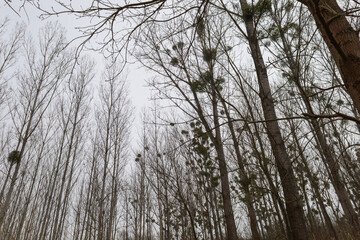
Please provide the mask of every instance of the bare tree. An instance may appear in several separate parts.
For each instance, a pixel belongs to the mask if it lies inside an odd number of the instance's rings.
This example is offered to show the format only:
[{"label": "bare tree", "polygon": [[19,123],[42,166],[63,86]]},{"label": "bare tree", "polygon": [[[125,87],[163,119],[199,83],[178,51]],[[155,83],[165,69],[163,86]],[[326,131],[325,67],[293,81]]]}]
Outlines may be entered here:
[{"label": "bare tree", "polygon": [[25,30],[24,26],[18,24],[15,26],[15,30],[11,33],[10,37],[3,37],[8,35],[8,29],[10,24],[10,20],[5,18],[1,20],[0,25],[0,35],[2,36],[0,39],[0,79],[0,88],[1,86],[0,95],[0,106],[4,102],[4,98],[6,89],[6,84],[9,79],[11,75],[6,77],[6,73],[11,69],[11,67],[15,64],[19,50],[24,39]]},{"label": "bare tree", "polygon": [[26,149],[27,143],[29,139],[37,127],[57,92],[59,84],[65,78],[68,73],[68,65],[70,61],[68,56],[63,52],[64,41],[64,37],[56,24],[48,24],[41,32],[41,37],[39,40],[39,53],[29,39],[24,47],[25,49],[26,72],[22,72],[18,74],[18,80],[19,84],[18,89],[14,90],[14,97],[18,97],[18,101],[11,109],[11,114],[15,127],[17,138],[14,149],[9,155],[12,162],[15,166],[5,200],[1,207],[0,218],[0,227],[4,223],[5,217],[11,201],[13,192],[21,165],[21,160]]},{"label": "bare tree", "polygon": [[104,83],[101,84],[100,101],[96,105],[93,140],[91,142],[92,154],[87,162],[90,166],[90,176],[86,176],[86,182],[85,193],[87,196],[83,201],[84,220],[79,223],[78,239],[87,239],[91,238],[104,239],[113,239],[117,237],[119,233],[118,221],[120,212],[119,204],[123,182],[122,176],[127,160],[126,160],[128,153],[127,147],[129,143],[129,134],[131,114],[131,109],[127,94],[127,85],[120,65],[114,61],[108,63],[103,79]]},{"label": "bare tree", "polygon": [[[262,239],[356,238],[359,226],[358,209],[360,205],[359,164],[359,97],[358,85],[359,39],[358,32],[359,2],[330,0],[254,1],[166,0],[128,1],[117,3],[113,1],[92,1],[88,3],[67,3],[57,0],[53,8],[46,9],[37,1],[25,1],[23,7],[30,2],[42,11],[42,17],[69,14],[76,17],[91,19],[91,24],[82,27],[79,47],[73,50],[76,58],[71,57],[59,25],[50,23],[41,33],[38,48],[24,37],[23,27],[18,27],[11,37],[0,36],[0,98],[1,112],[0,157],[9,160],[0,164],[1,183],[0,190],[0,234],[2,239],[176,239],[206,239],[215,240],[247,238]],[[140,144],[136,151],[135,163],[128,164],[131,115],[126,85],[122,78],[124,65],[119,66],[114,59],[122,57],[122,65],[133,56],[157,75],[149,81],[157,101],[150,115],[145,115]],[[106,67],[98,95],[93,95],[89,89],[96,65],[78,54],[87,47],[113,57]],[[8,24],[5,19],[0,29],[6,31]],[[22,47],[24,59],[18,58]],[[94,107],[88,103],[94,97]],[[16,3],[6,1],[9,7]]]},{"label": "bare tree", "polygon": [[360,110],[360,76],[359,72],[360,52],[360,41],[358,31],[350,23],[347,17],[359,17],[359,5],[358,1],[353,1],[355,5],[348,9],[342,9],[336,0],[327,1],[297,0],[307,6],[313,17],[317,26],[335,61],[348,92],[352,99],[355,106],[356,106],[358,113]]},{"label": "bare tree", "polygon": [[[245,0],[241,0],[240,2],[244,23],[245,21],[246,33],[246,37],[250,47],[251,53],[255,67],[259,85],[259,95],[261,99],[264,117],[266,121],[266,129],[275,159],[277,168],[279,172],[283,189],[284,195],[291,231],[290,235],[295,239],[307,239],[307,234],[304,214],[298,188],[295,177],[294,171],[282,137],[278,122],[276,121],[277,117],[275,110],[274,102],[268,78],[267,70],[263,58],[260,48],[255,22],[257,22],[265,10],[266,6],[260,7],[257,14],[255,8]],[[235,24],[237,21],[228,10]],[[235,25],[239,28],[239,31],[244,32],[239,25]],[[258,3],[266,5],[266,1],[262,2]]]}]

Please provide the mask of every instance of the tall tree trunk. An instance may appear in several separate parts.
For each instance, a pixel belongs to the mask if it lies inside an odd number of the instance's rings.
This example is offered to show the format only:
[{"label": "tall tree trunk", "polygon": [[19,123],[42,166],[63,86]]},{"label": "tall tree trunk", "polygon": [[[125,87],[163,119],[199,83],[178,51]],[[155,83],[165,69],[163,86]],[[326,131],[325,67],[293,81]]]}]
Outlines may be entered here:
[{"label": "tall tree trunk", "polygon": [[60,224],[59,222],[60,212],[63,199],[64,190],[67,179],[68,173],[68,169],[70,164],[71,156],[74,147],[74,143],[76,135],[76,131],[78,127],[79,122],[78,121],[80,105],[80,103],[78,102],[75,109],[74,116],[74,121],[71,127],[72,127],[69,143],[68,150],[66,154],[65,164],[65,168],[62,176],[61,183],[61,184],[58,197],[56,203],[56,212],[55,214],[53,228],[52,235],[56,240],[59,236],[58,228]]},{"label": "tall tree trunk", "polygon": [[0,201],[2,204],[3,197],[7,183],[10,177],[12,168],[13,168],[14,164],[15,163],[10,163],[10,166],[7,173],[5,180],[3,184],[3,186],[0,193]]},{"label": "tall tree trunk", "polygon": [[[281,231],[285,236],[286,233],[283,224],[285,225],[287,230],[288,236],[290,232],[290,228],[286,211],[282,200],[273,181],[271,174],[268,169],[265,151],[264,146],[260,132],[259,128],[255,123],[254,127],[254,131],[252,131],[248,123],[245,123],[246,129],[249,131],[249,135],[251,142],[252,147],[255,151],[257,159],[258,158],[260,166],[263,172],[269,185],[271,191],[271,195],[277,215],[279,220],[279,224]],[[250,117],[250,121],[256,121],[256,119],[252,106],[244,88],[242,81],[238,81],[240,89],[244,97]],[[240,113],[242,112],[237,111],[240,116],[244,119],[246,118]],[[241,79],[241,75],[237,74],[238,79]],[[234,67],[233,63],[230,64]],[[259,145],[256,145],[258,141]],[[282,218],[281,213],[283,216]]]},{"label": "tall tree trunk", "polygon": [[239,144],[234,128],[233,124],[233,120],[231,117],[225,101],[219,93],[219,98],[225,111],[231,136],[233,143],[233,147],[235,151],[236,156],[239,168],[239,175],[244,193],[245,197],[245,201],[249,215],[251,232],[252,232],[252,238],[255,240],[261,239],[260,234],[258,230],[255,209],[253,205],[253,197],[250,191],[250,185],[251,181],[249,178],[245,168],[245,161],[240,153]]},{"label": "tall tree trunk", "polygon": [[201,107],[200,101],[197,96],[196,92],[193,92],[196,104],[195,108],[211,140],[214,145],[217,155],[219,167],[220,175],[221,189],[221,193],[223,201],[224,209],[225,220],[227,232],[227,240],[238,240],[236,226],[233,212],[232,208],[231,193],[230,189],[228,172],[227,167],[220,127],[217,105],[217,99],[215,89],[212,89],[212,107],[214,126],[215,130],[215,134],[212,133],[212,129],[209,125],[205,117]]},{"label": "tall tree trunk", "polygon": [[[319,148],[321,151],[321,155],[325,164],[327,165],[330,171],[330,179],[334,187],[334,188],[344,212],[345,216],[350,224],[357,229],[359,226],[359,221],[356,213],[351,202],[348,194],[345,188],[345,184],[343,182],[339,172],[340,170],[339,164],[337,163],[333,157],[332,152],[321,130],[319,122],[314,118],[309,120],[314,131],[319,144]],[[306,105],[307,109],[310,114],[314,114],[311,107],[308,99],[303,95],[305,94],[303,91],[302,95]]]},{"label": "tall tree trunk", "polygon": [[[11,179],[10,186],[8,191],[4,202],[1,207],[0,216],[0,228],[1,228],[5,220],[6,216],[6,214],[10,206],[13,190],[14,190],[20,167],[21,162],[17,162]],[[22,148],[20,155],[21,156],[23,155],[23,151],[24,151]],[[21,157],[20,158],[21,160]]]},{"label": "tall tree trunk", "polygon": [[20,213],[21,208],[22,204],[22,198],[24,197],[23,193],[25,188],[25,177],[26,175],[21,173],[19,177],[21,178],[19,181],[18,185],[16,188],[15,193],[13,196],[14,199],[12,199],[13,205],[9,205],[13,207],[10,207],[8,217],[7,215],[5,219],[6,221],[4,224],[2,231],[3,232],[2,239],[13,239],[13,227],[14,229],[16,223],[17,217]]},{"label": "tall tree trunk", "polygon": [[[334,187],[336,193],[343,209],[345,216],[348,221],[355,229],[359,227],[359,221],[356,213],[351,202],[348,194],[345,188],[345,185],[342,180],[339,171],[339,164],[335,160],[332,153],[331,149],[327,142],[325,137],[320,127],[320,124],[318,120],[312,117],[309,121],[312,128],[316,137],[324,164],[329,168],[330,179]],[[315,115],[310,101],[307,95],[305,90],[302,85],[300,79],[300,73],[299,64],[294,60],[295,58],[286,40],[283,32],[279,31],[283,43],[285,55],[289,64],[292,75],[292,79],[297,87],[300,93],[300,95],[306,107],[307,112],[311,115]],[[277,27],[281,28],[280,26]]]},{"label": "tall tree trunk", "polygon": [[357,31],[353,29],[346,17],[345,13],[339,6],[336,0],[297,0],[306,5],[313,16],[316,24],[335,61],[348,92],[358,112],[360,112],[360,44],[359,35]]},{"label": "tall tree trunk", "polygon": [[49,229],[48,225],[50,220],[50,212],[53,205],[53,196],[55,193],[56,186],[58,182],[57,179],[59,175],[60,168],[62,156],[65,151],[65,145],[67,132],[69,129],[68,127],[70,123],[71,119],[70,115],[69,115],[63,127],[63,131],[62,131],[59,145],[56,147],[59,149],[54,162],[54,166],[52,167],[50,176],[49,177],[49,183],[46,184],[46,192],[44,197],[44,201],[41,213],[39,217],[40,221],[40,228],[36,236],[37,238],[41,239],[45,238],[46,233]]},{"label": "tall tree trunk", "polygon": [[28,193],[25,199],[25,202],[22,211],[20,221],[18,224],[18,227],[15,239],[20,239],[21,234],[22,230],[25,221],[26,215],[27,217],[28,208],[30,204],[31,198],[35,184],[36,181],[38,176],[38,171],[40,163],[45,145],[45,139],[44,142],[42,144],[41,149],[39,155],[37,159],[36,165],[32,179],[30,188],[28,191]]},{"label": "tall tree trunk", "polygon": [[254,25],[254,21],[252,16],[248,16],[247,9],[250,8],[246,0],[240,0],[241,6],[243,11],[247,34],[247,36],[256,71],[259,84],[260,95],[263,111],[266,122],[268,136],[275,159],[276,166],[279,172],[285,200],[287,213],[289,219],[291,231],[291,235],[294,240],[308,239],[304,213],[294,172],[291,165],[291,161],[287,153],[284,141],[281,135],[280,128],[276,120],[277,118],[274,105],[268,78],[267,71],[260,49]]},{"label": "tall tree trunk", "polygon": [[[325,224],[329,232],[331,237],[337,240],[338,240],[338,237],[327,210],[319,189],[319,185],[315,180],[314,174],[311,171],[304,154],[304,150],[301,146],[297,136],[296,137],[295,127],[292,120],[288,120],[291,128],[291,132],[293,136],[297,150],[298,150],[300,159],[302,162],[304,167],[305,173],[309,179],[310,185],[314,193],[316,200],[320,207],[322,214],[324,218]],[[308,208],[308,212],[312,210]]]}]

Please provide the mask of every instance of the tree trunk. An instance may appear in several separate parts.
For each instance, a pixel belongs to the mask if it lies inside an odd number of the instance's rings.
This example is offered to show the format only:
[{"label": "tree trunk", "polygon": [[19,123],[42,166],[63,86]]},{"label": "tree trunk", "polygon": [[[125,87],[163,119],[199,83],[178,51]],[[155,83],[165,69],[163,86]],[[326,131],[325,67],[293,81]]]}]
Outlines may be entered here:
[{"label": "tree trunk", "polygon": [[228,123],[228,125],[236,156],[239,168],[239,175],[244,193],[245,196],[245,200],[248,212],[250,222],[250,226],[252,234],[252,238],[255,240],[261,239],[260,234],[258,230],[255,209],[253,205],[254,199],[253,201],[253,196],[250,191],[250,185],[251,181],[249,178],[245,168],[245,161],[240,152],[239,145],[234,128],[233,124],[233,120],[230,115],[229,111],[226,105],[225,101],[219,93],[219,98],[224,108]]},{"label": "tree trunk", "polygon": [[[344,214],[349,223],[356,229],[358,228],[359,224],[358,218],[356,213],[353,207],[348,194],[345,188],[345,185],[342,180],[340,174],[340,169],[339,165],[334,158],[330,147],[327,142],[325,137],[320,127],[320,124],[318,120],[312,117],[309,121],[311,126],[313,130],[318,143],[320,152],[324,163],[329,169],[330,179],[334,187],[334,188],[344,212]],[[288,46],[283,33],[280,33],[281,37],[284,47],[284,51],[290,67],[290,71],[292,72],[293,80],[299,91],[302,99],[305,105],[307,112],[311,115],[315,115],[310,101],[303,86],[302,85],[300,80],[299,65],[294,59],[295,59],[290,49],[290,46]]]},{"label": "tree trunk", "polygon": [[[319,189],[319,185],[315,180],[314,174],[311,171],[304,155],[304,150],[301,146],[295,131],[295,127],[292,121],[291,120],[289,121],[291,128],[291,132],[293,136],[295,143],[299,153],[299,157],[303,164],[305,172],[308,178],[313,191],[317,201],[316,201],[319,205],[323,216],[326,227],[328,230],[331,237],[337,240],[338,240],[338,237],[335,229],[333,225],[330,217],[328,213]],[[311,212],[311,208],[308,208],[309,213]]]},{"label": "tree trunk", "polygon": [[358,112],[360,112],[360,42],[358,32],[354,30],[346,18],[344,11],[338,5],[336,0],[297,0],[306,5],[311,13],[322,36],[329,49],[331,54],[335,61],[343,80],[347,90]]},{"label": "tree trunk", "polygon": [[[252,131],[248,123],[245,123],[246,129],[248,129],[252,147],[255,150],[256,156],[259,161],[260,166],[269,185],[271,192],[271,197],[274,203],[275,210],[278,216],[279,224],[281,231],[285,236],[286,233],[289,235],[290,229],[287,214],[285,210],[285,207],[278,192],[268,168],[267,163],[265,151],[260,132],[259,128],[255,123],[254,127],[254,131]],[[252,106],[247,95],[243,85],[241,81],[239,81],[239,85],[248,109],[248,113],[250,116],[250,121],[257,121],[253,111]],[[286,227],[287,232],[285,231],[283,223]],[[238,78],[241,78],[241,75],[237,75]],[[239,115],[243,117],[239,111],[238,113]],[[258,140],[259,145],[255,144]]]},{"label": "tree trunk", "polygon": [[37,161],[36,165],[32,179],[30,188],[28,191],[28,193],[25,199],[26,199],[23,207],[19,223],[18,222],[18,227],[15,239],[20,239],[21,234],[23,226],[25,222],[28,210],[28,208],[30,204],[31,198],[35,184],[36,180],[37,180],[38,172],[39,167],[43,152],[45,144],[45,142],[43,142]]},{"label": "tree trunk", "polygon": [[17,163],[13,174],[12,177],[9,189],[6,196],[5,200],[1,207],[0,216],[0,228],[4,222],[5,218],[6,218],[6,214],[10,206],[12,194],[16,183],[16,179],[17,179],[20,167],[20,162]]},{"label": "tree trunk", "polygon": [[211,128],[208,124],[201,109],[201,104],[195,93],[194,94],[195,99],[197,106],[199,116],[205,128],[208,133],[210,138],[214,145],[217,154],[219,167],[221,187],[221,193],[223,201],[224,211],[227,233],[227,240],[238,240],[235,221],[232,206],[230,186],[228,173],[226,161],[220,127],[217,105],[217,100],[216,96],[215,89],[212,89],[212,107],[213,117],[215,129],[215,134],[211,134]]},{"label": "tree trunk", "polygon": [[[279,172],[285,200],[287,213],[289,219],[291,231],[291,235],[294,240],[308,239],[304,213],[294,172],[291,165],[291,161],[286,151],[285,144],[281,135],[280,128],[276,120],[277,118],[270,87],[266,68],[262,56],[256,33],[252,16],[245,16],[244,18],[252,57],[255,65],[260,91],[260,96],[264,115],[266,122],[267,132],[271,146],[275,159],[276,166]],[[245,0],[240,0],[241,5],[244,15],[248,15],[244,11],[250,7]]]}]

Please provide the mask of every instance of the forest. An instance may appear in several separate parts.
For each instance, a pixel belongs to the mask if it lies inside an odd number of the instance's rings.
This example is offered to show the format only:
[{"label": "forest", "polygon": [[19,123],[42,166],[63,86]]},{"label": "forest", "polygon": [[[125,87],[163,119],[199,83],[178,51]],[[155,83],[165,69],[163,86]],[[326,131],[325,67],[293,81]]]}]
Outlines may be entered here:
[{"label": "forest", "polygon": [[[0,16],[0,240],[72,239],[77,240],[277,240],[360,240],[360,2],[356,0],[133,0],[122,1],[100,0],[83,2],[67,1],[3,0],[0,7],[17,16],[17,22]],[[129,80],[125,70],[138,71],[130,66],[135,62],[147,73],[143,77],[152,93],[149,106],[136,117],[129,93]],[[44,23],[37,34],[31,34],[24,21],[28,12],[35,11]],[[79,20],[78,35],[68,37],[64,17]],[[99,53],[103,58],[93,57]]]}]

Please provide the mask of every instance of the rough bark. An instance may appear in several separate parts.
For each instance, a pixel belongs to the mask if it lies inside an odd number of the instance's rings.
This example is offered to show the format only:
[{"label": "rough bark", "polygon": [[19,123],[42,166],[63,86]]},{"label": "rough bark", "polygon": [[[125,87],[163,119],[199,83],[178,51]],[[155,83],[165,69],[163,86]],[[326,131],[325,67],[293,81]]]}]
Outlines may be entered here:
[{"label": "rough bark", "polygon": [[[260,91],[260,96],[264,115],[266,122],[267,132],[271,146],[275,159],[276,166],[279,172],[285,200],[287,212],[290,224],[291,235],[294,240],[308,239],[304,213],[294,172],[291,165],[291,161],[287,153],[284,141],[281,135],[280,128],[276,119],[277,119],[266,68],[260,49],[256,33],[252,16],[245,16],[244,19],[246,27],[247,36],[257,75]],[[240,0],[244,15],[248,15],[244,9],[249,9],[249,6],[246,0]]]},{"label": "rough bark", "polygon": [[346,13],[340,8],[336,0],[297,0],[306,5],[311,13],[319,30],[335,61],[343,80],[347,90],[358,112],[360,112],[360,43],[358,31],[354,30],[346,18]]},{"label": "rough bark", "polygon": [[[339,166],[332,154],[332,152],[321,129],[320,124],[318,120],[312,117],[309,122],[313,130],[319,146],[319,148],[324,164],[328,166],[329,170],[330,179],[334,187],[336,193],[338,197],[340,203],[344,211],[344,215],[350,224],[351,225],[356,228],[359,224],[358,218],[345,187],[345,185],[341,178],[339,171],[340,171]],[[283,32],[280,33],[284,48],[285,55],[289,63],[290,69],[292,73],[293,78],[292,79],[297,87],[300,93],[300,95],[305,105],[308,114],[315,115],[314,111],[305,90],[302,85],[300,79],[300,75],[299,64],[293,59],[295,59],[289,45],[288,46]]]}]

